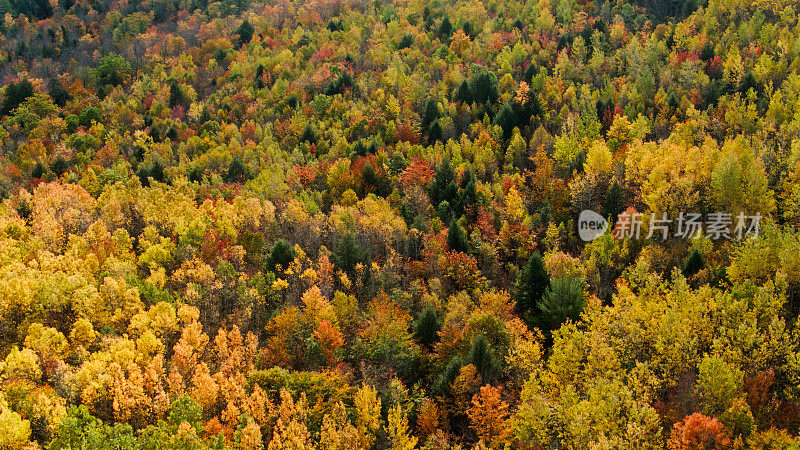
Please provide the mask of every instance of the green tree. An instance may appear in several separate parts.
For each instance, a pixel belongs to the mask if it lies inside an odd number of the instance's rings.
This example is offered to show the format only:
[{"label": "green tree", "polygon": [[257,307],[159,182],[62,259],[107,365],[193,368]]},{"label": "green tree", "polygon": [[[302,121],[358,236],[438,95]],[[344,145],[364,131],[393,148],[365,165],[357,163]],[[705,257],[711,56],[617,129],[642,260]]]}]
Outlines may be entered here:
[{"label": "green tree", "polygon": [[369,273],[370,259],[368,251],[356,242],[354,236],[348,233],[341,238],[332,256],[333,263],[352,278],[356,275],[356,267],[360,262],[365,268],[365,277]]},{"label": "green tree", "polygon": [[427,306],[422,312],[414,325],[414,339],[421,345],[427,346],[429,347],[438,340],[438,332],[441,326],[440,322],[433,307]]},{"label": "green tree", "polygon": [[224,178],[226,182],[233,183],[240,183],[245,181],[249,179],[249,172],[247,168],[239,158],[233,158],[225,174]]},{"label": "green tree", "polygon": [[500,110],[495,118],[494,123],[500,126],[503,132],[503,136],[506,140],[510,138],[513,130],[516,125],[516,116],[511,106],[506,102]]},{"label": "green tree", "polygon": [[515,308],[518,314],[531,324],[532,316],[537,312],[538,305],[550,283],[549,277],[546,270],[543,259],[539,253],[535,252],[531,256],[520,273],[517,282],[516,291],[514,296],[515,304]]},{"label": "green tree", "polygon": [[563,276],[553,280],[544,295],[539,304],[540,315],[539,320],[541,327],[546,330],[556,330],[567,320],[577,321],[586,305],[586,299],[584,291],[585,283],[580,277],[572,276]]},{"label": "green tree", "polygon": [[492,349],[487,338],[482,332],[476,336],[472,343],[468,357],[468,361],[473,364],[480,375],[484,383],[490,383],[500,371],[500,361]]},{"label": "green tree", "polygon": [[240,47],[249,43],[251,40],[254,33],[254,28],[248,20],[244,20],[240,26],[237,29],[235,34],[238,36],[238,46]]},{"label": "green tree", "polygon": [[471,84],[471,89],[474,101],[479,103],[490,104],[495,102],[499,98],[498,84],[498,80],[496,76],[493,72],[483,72],[474,77]]},{"label": "green tree", "polygon": [[5,115],[10,113],[26,100],[34,94],[33,86],[29,80],[25,79],[17,82],[9,84],[6,88],[2,109],[0,110],[0,114]]},{"label": "green tree", "polygon": [[472,91],[469,84],[467,80],[464,80],[457,88],[453,96],[453,101],[461,102],[467,104],[471,104],[473,101],[473,96]]},{"label": "green tree", "polygon": [[430,129],[431,125],[440,117],[436,99],[432,97],[427,100],[425,104],[421,118],[421,129],[427,133]]},{"label": "green tree", "polygon": [[266,271],[276,272],[279,265],[281,270],[285,270],[294,259],[296,257],[294,247],[286,239],[278,239],[273,245],[271,249],[266,261]]},{"label": "green tree", "polygon": [[458,223],[455,218],[451,218],[448,229],[447,239],[447,243],[450,250],[466,253],[469,251],[469,243],[466,235]]},{"label": "green tree", "polygon": [[690,277],[698,272],[705,267],[705,263],[702,255],[698,249],[694,249],[685,262],[682,268],[682,272],[685,277]]}]

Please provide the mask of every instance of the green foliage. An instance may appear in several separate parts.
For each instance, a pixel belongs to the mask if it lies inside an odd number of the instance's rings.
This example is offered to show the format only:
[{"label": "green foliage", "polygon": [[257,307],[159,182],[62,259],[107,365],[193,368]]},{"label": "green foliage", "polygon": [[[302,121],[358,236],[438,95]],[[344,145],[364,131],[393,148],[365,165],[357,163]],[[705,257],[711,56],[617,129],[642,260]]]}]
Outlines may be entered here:
[{"label": "green foliage", "polygon": [[83,127],[87,129],[93,125],[93,123],[102,123],[102,113],[98,108],[94,107],[89,107],[84,110],[80,113],[79,118],[78,124]]},{"label": "green foliage", "polygon": [[584,291],[585,285],[581,278],[574,276],[563,276],[552,280],[544,295],[539,303],[540,314],[539,319],[543,329],[548,330],[554,330],[559,328],[565,321],[570,320],[574,322],[578,320],[587,303]]},{"label": "green foliage", "polygon": [[685,277],[690,277],[705,268],[705,263],[702,255],[698,249],[694,249],[686,260],[682,268],[682,272]]},{"label": "green foliage", "polygon": [[236,35],[238,35],[238,45],[240,46],[248,44],[251,40],[254,33],[254,28],[248,20],[244,20],[241,24],[236,31]]},{"label": "green foliage", "polygon": [[278,239],[272,246],[266,261],[265,271],[276,272],[279,270],[283,270],[287,269],[296,256],[294,246],[284,239]]},{"label": "green foliage", "polygon": [[26,100],[34,94],[33,86],[29,80],[25,79],[7,85],[3,102],[2,109],[0,109],[0,115],[5,115],[10,113]]},{"label": "green foliage", "polygon": [[474,101],[478,103],[489,104],[495,103],[499,96],[498,87],[498,81],[496,75],[492,72],[484,72],[477,75],[473,78],[470,86]]},{"label": "green foliage", "polygon": [[509,139],[511,136],[513,130],[517,123],[515,114],[512,108],[509,104],[505,104],[500,110],[495,118],[495,124],[500,126],[503,131],[503,135],[504,139]]},{"label": "green foliage", "polygon": [[250,178],[248,169],[239,158],[233,158],[229,165],[224,177],[224,181],[231,183],[242,183],[246,181]]},{"label": "green foliage", "polygon": [[699,363],[699,374],[696,389],[701,409],[707,415],[716,416],[721,414],[730,407],[734,399],[738,397],[742,391],[743,374],[740,369],[725,362],[722,358],[715,356],[707,356]]},{"label": "green foliage", "polygon": [[362,246],[357,243],[354,236],[348,233],[343,236],[338,243],[332,256],[332,260],[334,264],[353,279],[356,274],[356,265],[361,264],[364,269],[364,276],[368,278],[370,266],[370,256],[368,251]]},{"label": "green foliage", "polygon": [[397,45],[397,49],[400,50],[407,48],[409,48],[413,45],[414,41],[413,35],[409,34],[405,34],[398,43]]},{"label": "green foliage", "polygon": [[457,88],[453,95],[453,100],[461,103],[469,104],[473,102],[473,96],[472,91],[469,84],[467,80],[464,80]]},{"label": "green foliage", "polygon": [[467,357],[467,361],[474,365],[484,383],[490,383],[499,373],[501,369],[500,361],[491,347],[487,338],[481,333],[476,336],[472,343]]},{"label": "green foliage", "polygon": [[514,296],[515,304],[515,308],[518,314],[530,321],[534,315],[538,313],[538,306],[550,284],[550,279],[545,268],[543,259],[539,253],[534,252],[523,267],[517,280],[516,289]]},{"label": "green foliage", "polygon": [[422,311],[414,325],[414,339],[421,345],[431,347],[438,339],[438,335],[441,325],[434,309],[429,306]]},{"label": "green foliage", "polygon": [[457,221],[453,218],[451,219],[448,227],[447,240],[448,248],[452,251],[462,252],[466,253],[469,252],[469,242],[465,233],[461,228]]},{"label": "green foliage", "polygon": [[421,128],[426,131],[430,131],[431,126],[440,116],[437,104],[437,100],[434,98],[430,98],[426,101],[423,112],[421,116]]},{"label": "green foliage", "polygon": [[112,52],[101,58],[97,66],[96,72],[98,83],[102,88],[108,86],[112,87],[120,85],[125,81],[127,76],[131,74],[132,70],[130,64],[121,56]]}]

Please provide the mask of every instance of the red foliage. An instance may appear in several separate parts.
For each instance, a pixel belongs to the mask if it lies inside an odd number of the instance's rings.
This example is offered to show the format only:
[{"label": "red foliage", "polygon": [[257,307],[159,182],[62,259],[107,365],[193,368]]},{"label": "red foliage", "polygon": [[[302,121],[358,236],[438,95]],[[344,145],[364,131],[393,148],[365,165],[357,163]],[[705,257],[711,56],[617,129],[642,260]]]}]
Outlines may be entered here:
[{"label": "red foliage", "polygon": [[421,185],[419,186],[427,187],[434,174],[434,171],[431,165],[426,161],[420,157],[415,157],[410,165],[408,165],[401,174],[400,178],[404,186]]},{"label": "red foliage", "polygon": [[732,441],[730,436],[725,428],[716,418],[712,418],[699,413],[695,413],[688,416],[682,421],[675,424],[672,433],[671,438],[668,444],[668,448],[675,450],[691,450],[732,449]]},{"label": "red foliage", "polygon": [[400,142],[408,142],[412,144],[417,144],[420,140],[419,131],[412,125],[408,123],[402,123],[396,130],[396,139]]},{"label": "red foliage", "polygon": [[299,183],[305,188],[310,187],[315,181],[317,176],[317,172],[316,168],[308,165],[301,166],[297,165],[293,167],[294,176]]}]

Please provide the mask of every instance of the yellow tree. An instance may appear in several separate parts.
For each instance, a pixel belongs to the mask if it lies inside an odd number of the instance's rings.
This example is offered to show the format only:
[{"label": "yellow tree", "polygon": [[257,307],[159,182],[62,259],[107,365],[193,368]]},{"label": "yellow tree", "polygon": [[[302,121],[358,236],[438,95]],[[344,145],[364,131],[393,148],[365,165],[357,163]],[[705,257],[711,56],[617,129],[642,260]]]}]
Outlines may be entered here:
[{"label": "yellow tree", "polygon": [[414,449],[417,443],[417,438],[409,435],[408,430],[408,420],[400,405],[396,405],[390,409],[388,416],[388,434],[391,441],[391,448],[401,450],[410,450]]}]

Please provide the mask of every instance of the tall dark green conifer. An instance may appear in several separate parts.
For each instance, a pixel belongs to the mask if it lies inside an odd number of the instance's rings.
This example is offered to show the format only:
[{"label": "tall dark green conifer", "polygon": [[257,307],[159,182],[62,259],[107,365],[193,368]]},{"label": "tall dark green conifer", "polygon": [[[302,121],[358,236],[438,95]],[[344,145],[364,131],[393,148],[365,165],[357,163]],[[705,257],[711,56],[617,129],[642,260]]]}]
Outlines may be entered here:
[{"label": "tall dark green conifer", "polygon": [[545,268],[543,259],[539,253],[535,252],[531,256],[519,275],[514,297],[516,304],[516,310],[519,315],[530,324],[534,316],[538,311],[538,305],[550,283],[549,277]]},{"label": "tall dark green conifer", "polygon": [[466,235],[454,218],[452,218],[449,225],[447,239],[448,246],[451,251],[455,251],[467,253],[469,250],[469,244]]},{"label": "tall dark green conifer", "polygon": [[438,340],[438,332],[441,326],[435,311],[432,307],[429,306],[424,309],[415,323],[414,328],[414,339],[421,345],[429,347]]}]

